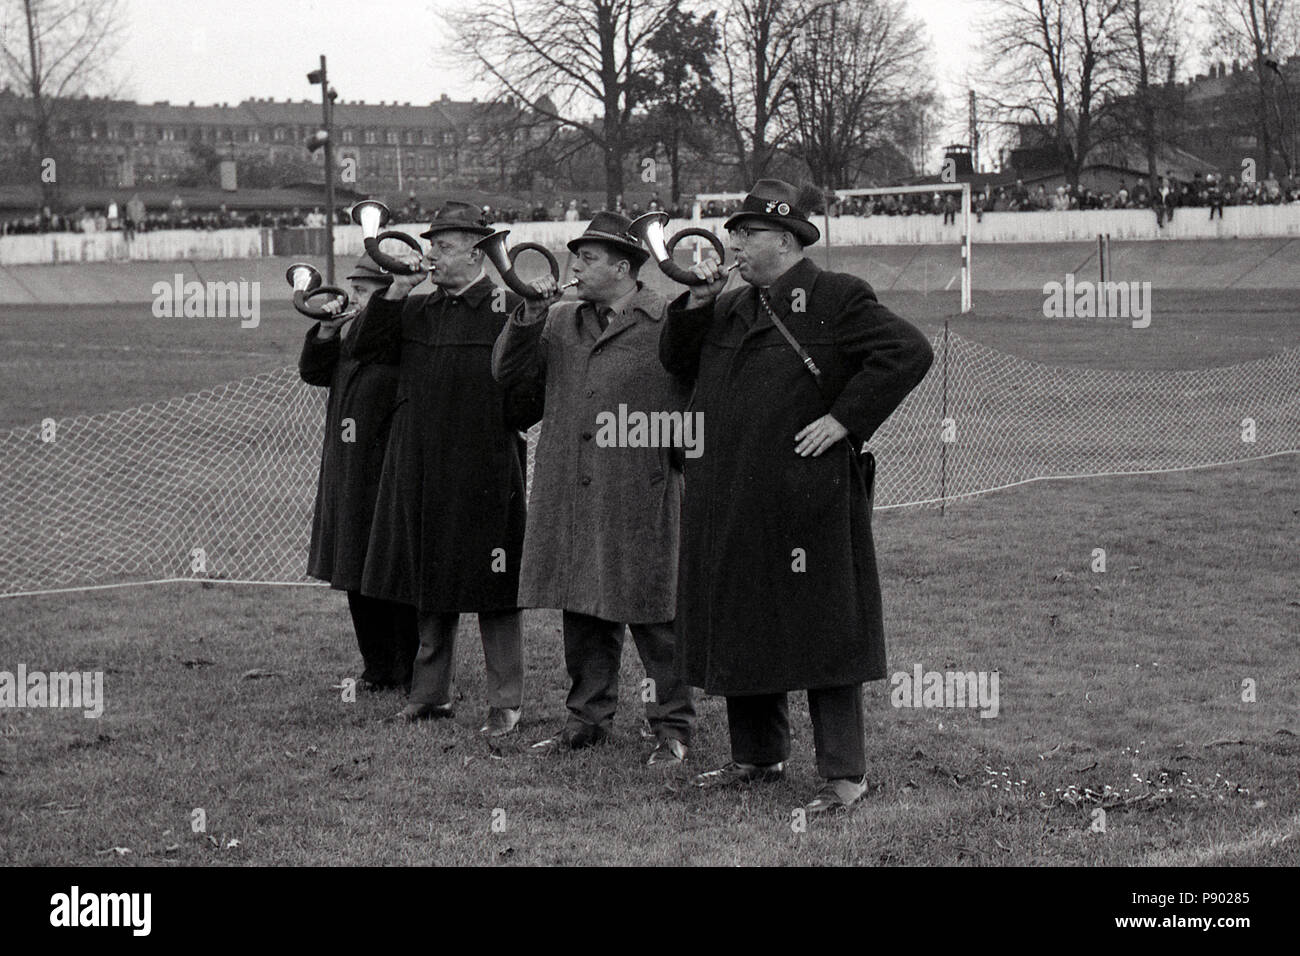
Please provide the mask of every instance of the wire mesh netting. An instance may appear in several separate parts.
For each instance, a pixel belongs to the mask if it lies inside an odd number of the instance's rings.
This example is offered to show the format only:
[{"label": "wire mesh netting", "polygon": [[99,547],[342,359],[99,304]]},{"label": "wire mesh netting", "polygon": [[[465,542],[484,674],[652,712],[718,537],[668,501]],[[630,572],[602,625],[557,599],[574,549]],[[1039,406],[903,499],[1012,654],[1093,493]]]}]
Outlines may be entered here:
[{"label": "wire mesh netting", "polygon": [[[304,385],[292,366],[186,396],[118,412],[78,417],[0,433],[0,597],[61,588],[191,578],[303,584],[323,432],[325,391]],[[870,442],[878,460],[876,508],[936,505],[1035,479],[1149,472],[1223,464],[1300,451],[1300,349],[1237,366],[1189,371],[1106,371],[1035,364],[954,335],[937,336],[932,371]],[[530,481],[538,426],[529,435],[528,473]]]}]

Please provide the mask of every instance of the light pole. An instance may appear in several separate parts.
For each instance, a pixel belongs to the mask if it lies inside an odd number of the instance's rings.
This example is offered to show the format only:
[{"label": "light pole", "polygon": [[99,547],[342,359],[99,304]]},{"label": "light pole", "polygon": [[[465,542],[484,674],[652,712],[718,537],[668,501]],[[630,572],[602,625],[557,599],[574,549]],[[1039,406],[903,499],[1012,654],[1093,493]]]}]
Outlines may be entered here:
[{"label": "light pole", "polygon": [[310,83],[321,86],[322,94],[323,128],[309,139],[308,146],[313,152],[318,148],[324,147],[324,157],[327,213],[326,238],[326,284],[334,285],[335,269],[333,233],[335,210],[335,195],[332,138],[332,105],[338,94],[328,84],[326,56],[320,55],[320,68],[306,75]]},{"label": "light pole", "polygon": [[[1287,176],[1289,180],[1294,176],[1296,147],[1295,132],[1295,116],[1290,88],[1285,74],[1281,71],[1279,61],[1274,57],[1270,57],[1264,60],[1265,66],[1277,74],[1281,82],[1286,101],[1287,121],[1286,125],[1290,128],[1290,141],[1291,147],[1287,155]],[[1286,135],[1286,128],[1280,131],[1285,139]]]}]

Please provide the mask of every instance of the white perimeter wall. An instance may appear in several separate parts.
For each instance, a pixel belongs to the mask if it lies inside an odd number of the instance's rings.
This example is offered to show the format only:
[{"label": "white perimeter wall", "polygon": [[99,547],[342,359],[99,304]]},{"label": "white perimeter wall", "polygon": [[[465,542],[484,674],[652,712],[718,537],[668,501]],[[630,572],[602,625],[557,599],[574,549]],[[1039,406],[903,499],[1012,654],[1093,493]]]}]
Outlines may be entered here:
[{"label": "white perimeter wall", "polygon": [[[1208,208],[1181,208],[1163,230],[1157,228],[1154,212],[1147,210],[1119,210],[985,214],[981,223],[973,219],[973,243],[1034,243],[1095,240],[1097,234],[1109,234],[1112,240],[1143,240],[1300,237],[1300,205],[1225,207],[1223,218],[1210,221]],[[141,233],[128,245],[121,233],[57,233],[0,237],[0,266],[104,262],[239,259],[277,255],[271,231],[257,228],[207,231],[175,230]],[[961,237],[960,224],[944,226],[940,215],[917,216],[832,217],[828,225],[833,246],[864,246],[959,243]],[[532,241],[557,249],[582,231],[584,223],[548,222],[500,224],[511,231],[510,243]],[[334,246],[339,257],[357,257],[362,248],[359,226],[337,227]],[[696,224],[712,229],[725,240],[724,219],[705,219]],[[416,236],[424,226],[408,225],[397,228]],[[670,233],[689,223],[679,219],[669,224]],[[827,224],[823,216],[814,220],[825,234]]]}]

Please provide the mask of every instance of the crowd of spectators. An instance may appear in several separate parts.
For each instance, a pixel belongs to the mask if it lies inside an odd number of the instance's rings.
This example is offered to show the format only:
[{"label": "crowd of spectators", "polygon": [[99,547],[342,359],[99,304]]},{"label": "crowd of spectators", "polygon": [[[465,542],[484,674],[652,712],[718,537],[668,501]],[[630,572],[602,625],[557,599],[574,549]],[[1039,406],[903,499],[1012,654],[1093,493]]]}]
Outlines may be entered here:
[{"label": "crowd of spectators", "polygon": [[[511,204],[498,206],[484,205],[483,210],[488,223],[544,222],[553,221],[588,222],[596,212],[587,198],[572,198],[554,197],[531,206]],[[634,219],[645,212],[661,210],[669,213],[672,218],[689,218],[692,210],[691,205],[679,205],[670,207],[661,201],[657,193],[652,193],[643,208],[639,202],[625,203],[622,194],[616,197],[614,211]],[[429,212],[412,195],[404,206],[393,210],[393,223],[426,223]]]},{"label": "crowd of spectators", "polygon": [[[218,210],[205,212],[187,209],[183,204],[173,202],[166,211],[147,210],[137,197],[123,204],[112,203],[100,208],[79,207],[73,211],[60,213],[45,205],[39,213],[0,222],[0,235],[48,233],[91,233],[122,230],[129,238],[140,232],[181,229],[206,230],[253,227],[282,228],[286,227],[323,228],[328,220],[319,206],[306,211],[296,207],[289,211],[235,211],[222,204]],[[337,223],[342,224],[349,222],[346,209],[339,209]]]},{"label": "crowd of spectators", "polygon": [[[1176,209],[1187,207],[1208,208],[1210,217],[1222,216],[1223,207],[1234,205],[1262,205],[1300,202],[1300,180],[1269,178],[1261,182],[1238,181],[1234,175],[1225,180],[1213,174],[1203,176],[1197,172],[1191,181],[1179,181],[1170,176],[1160,176],[1153,187],[1140,176],[1130,188],[1126,180],[1121,180],[1113,191],[1095,191],[1089,187],[1060,185],[1051,190],[1041,184],[1031,189],[1018,179],[1014,185],[989,188],[975,194],[971,202],[978,218],[985,212],[1016,212],[1115,209],[1153,209],[1159,226],[1172,219]],[[832,215],[943,215],[946,222],[954,222],[959,209],[957,193],[939,192],[852,197],[832,208]]]},{"label": "crowd of spectators", "polygon": [[[1021,179],[1009,186],[987,187],[973,196],[973,211],[980,219],[985,212],[1020,212],[1049,210],[1152,209],[1162,227],[1181,207],[1208,208],[1211,219],[1229,205],[1262,205],[1300,202],[1300,180],[1268,178],[1258,183],[1197,173],[1189,182],[1162,175],[1152,188],[1145,178],[1137,178],[1131,189],[1123,179],[1113,191],[1097,191],[1085,186],[1028,187]],[[130,238],[137,232],[171,229],[210,230],[247,227],[284,228],[324,228],[327,220],[321,208],[266,211],[233,211],[224,204],[216,211],[188,210],[178,196],[166,210],[147,210],[137,196],[128,202],[95,209],[83,207],[63,214],[44,207],[40,213],[0,222],[0,235],[58,232],[88,233],[121,230]],[[831,204],[831,216],[881,216],[942,215],[946,223],[955,223],[960,210],[956,192],[904,193],[853,197]],[[487,222],[589,221],[594,211],[589,200],[557,197],[532,206],[482,206]],[[643,208],[637,201],[628,205],[618,195],[614,210],[632,218],[653,210],[664,210],[674,219],[691,218],[692,204],[666,206],[655,192]],[[393,224],[427,223],[430,213],[412,194],[405,204],[392,210]],[[726,217],[738,210],[740,202],[710,200],[700,210],[705,217]],[[350,223],[347,207],[336,210],[336,224]]]}]

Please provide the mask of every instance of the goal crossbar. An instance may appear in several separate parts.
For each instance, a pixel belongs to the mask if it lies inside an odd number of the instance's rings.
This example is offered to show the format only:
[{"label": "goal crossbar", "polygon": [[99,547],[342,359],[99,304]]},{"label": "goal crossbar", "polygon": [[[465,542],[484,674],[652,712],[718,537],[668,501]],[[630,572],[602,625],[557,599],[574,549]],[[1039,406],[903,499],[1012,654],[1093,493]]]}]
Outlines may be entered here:
[{"label": "goal crossbar", "polygon": [[939,192],[961,192],[961,311],[964,315],[972,310],[973,269],[972,264],[972,191],[970,183],[942,183],[904,186],[891,186],[835,190],[836,196],[841,200],[857,196],[885,196],[905,194],[931,194]]},{"label": "goal crossbar", "polygon": [[[973,275],[971,234],[972,192],[970,183],[937,183],[939,184],[841,189],[834,190],[836,197],[842,200],[857,196],[913,194],[931,194],[937,192],[960,192],[962,224],[961,253],[961,313],[969,313],[973,307],[972,299]],[[692,220],[701,220],[703,207],[709,201],[743,201],[747,194],[739,192],[701,193],[696,195],[692,212]],[[828,227],[826,239],[829,248],[831,241]]]}]

